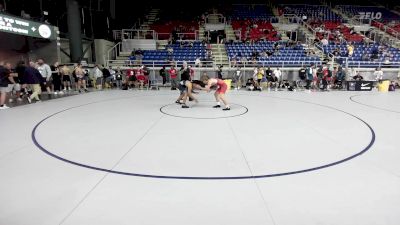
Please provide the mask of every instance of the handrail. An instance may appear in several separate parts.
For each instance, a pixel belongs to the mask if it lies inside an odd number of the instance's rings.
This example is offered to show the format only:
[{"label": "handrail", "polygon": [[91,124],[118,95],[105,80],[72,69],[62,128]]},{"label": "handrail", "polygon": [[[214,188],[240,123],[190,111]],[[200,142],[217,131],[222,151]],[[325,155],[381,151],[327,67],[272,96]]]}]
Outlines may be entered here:
[{"label": "handrail", "polygon": [[[189,32],[181,33],[177,33],[178,37],[181,36],[183,36],[183,39],[181,40],[198,40],[198,33],[196,33],[196,31],[194,32]],[[171,34],[172,33],[158,33],[156,32],[157,41],[158,40],[164,40],[169,39],[169,38]],[[193,38],[195,39],[190,39],[191,36],[195,37]],[[185,36],[190,37],[188,38],[184,38]],[[162,37],[160,39],[160,35],[164,37]],[[167,36],[169,37],[166,37]],[[165,37],[167,38],[164,38]]]},{"label": "handrail", "polygon": [[[397,31],[381,22],[374,20],[372,20],[370,24],[372,26],[377,28],[382,31],[383,31],[388,34],[392,35],[393,37],[399,39],[400,41],[400,32]],[[372,23],[374,22],[379,25],[377,26],[373,26]]]},{"label": "handrail", "polygon": [[[137,60],[133,60],[127,59],[125,60],[107,60],[107,65],[116,64],[121,66],[122,67],[129,67],[129,68],[133,67],[137,67],[142,65],[146,65],[152,67],[152,68],[157,67],[168,66],[172,64],[176,67],[183,64],[184,62],[188,64],[189,65],[193,66],[195,65],[195,61],[191,61],[181,60],[170,62],[166,60],[143,60],[139,63]],[[202,67],[208,68],[210,67],[214,67],[215,65],[214,61],[201,61]]]},{"label": "handrail", "polygon": [[116,58],[119,54],[121,52],[122,44],[123,43],[119,42],[116,44],[111,48],[107,51],[107,65],[108,67],[108,62],[111,60]]},{"label": "handrail", "polygon": [[[296,60],[295,62],[299,62],[300,63],[295,63],[292,61],[286,60],[282,60],[278,62],[276,61],[261,60],[257,60],[255,65],[252,61],[243,62],[239,60],[239,61],[236,62],[236,68],[239,64],[240,67],[251,67],[260,66],[260,63],[262,67],[275,67],[279,66],[284,67],[295,67],[299,65],[303,66],[312,64],[317,65],[321,65],[323,61],[319,60]],[[233,62],[231,57],[228,57],[229,64],[229,68],[234,68],[235,66],[232,65],[232,61]]]},{"label": "handrail", "polygon": [[[146,35],[151,34],[151,39],[155,39],[157,36],[155,30],[151,30],[133,29],[123,29],[121,30],[122,32],[121,39],[136,39],[135,37],[139,37],[137,39],[142,39],[141,36],[142,35],[143,35],[143,39],[146,39]],[[126,37],[127,35],[127,38]]]}]

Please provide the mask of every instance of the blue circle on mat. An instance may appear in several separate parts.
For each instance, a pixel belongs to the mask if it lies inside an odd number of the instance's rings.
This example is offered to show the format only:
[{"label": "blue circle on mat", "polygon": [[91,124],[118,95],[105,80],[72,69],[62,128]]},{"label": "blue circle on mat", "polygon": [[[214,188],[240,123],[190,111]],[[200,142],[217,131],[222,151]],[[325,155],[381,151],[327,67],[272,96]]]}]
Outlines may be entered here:
[{"label": "blue circle on mat", "polygon": [[366,122],[357,116],[339,109],[333,107],[310,102],[305,101],[286,98],[268,96],[266,97],[305,103],[315,105],[326,108],[341,112],[350,116],[360,121],[368,128],[371,133],[371,138],[369,144],[357,153],[343,159],[327,164],[322,165],[317,167],[308,168],[300,170],[291,171],[279,173],[265,174],[250,176],[180,176],[166,175],[146,174],[127,172],[107,169],[80,163],[61,157],[53,153],[46,149],[37,141],[36,136],[36,132],[38,128],[42,123],[51,118],[59,114],[72,109],[81,107],[92,104],[99,103],[105,101],[99,101],[77,106],[71,107],[52,114],[43,119],[38,123],[34,127],[31,133],[31,137],[34,143],[40,150],[49,155],[64,162],[68,163],[85,168],[116,174],[123,175],[131,176],[152,178],[167,179],[177,179],[200,180],[223,180],[246,179],[254,179],[263,178],[284,176],[297,174],[309,172],[326,168],[340,164],[355,158],[361,155],[366,152],[371,148],[375,141],[375,133],[372,127]]}]

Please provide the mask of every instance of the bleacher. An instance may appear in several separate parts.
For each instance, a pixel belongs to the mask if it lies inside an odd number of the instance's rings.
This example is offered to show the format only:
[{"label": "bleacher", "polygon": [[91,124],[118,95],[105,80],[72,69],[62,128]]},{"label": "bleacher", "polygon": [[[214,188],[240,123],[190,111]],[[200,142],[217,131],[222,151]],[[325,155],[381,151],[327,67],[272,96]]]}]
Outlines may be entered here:
[{"label": "bleacher", "polygon": [[[330,32],[330,33],[328,37],[329,40],[333,40],[334,36],[333,31],[337,30],[341,33],[346,41],[351,42],[359,42],[363,41],[363,36],[357,33],[350,34],[350,28],[346,26],[340,22],[329,21],[325,21],[321,23],[317,23],[311,22],[310,25],[315,28],[316,27],[321,26],[321,24],[323,24],[325,30]],[[319,39],[322,39],[325,35],[325,34],[321,32],[317,32],[316,34]]]},{"label": "bleacher", "polygon": [[[283,63],[287,66],[301,66],[302,63],[311,64],[312,63],[317,64],[321,62],[317,56],[307,56],[303,47],[302,46],[290,47],[285,47],[286,41],[279,44],[284,46],[280,48],[278,52],[269,57],[259,57],[258,61],[260,65],[265,64],[272,66],[281,65]],[[274,45],[275,41],[261,41],[251,45],[240,43],[227,43],[225,46],[229,57],[239,56],[249,58],[251,58],[253,52],[255,51],[259,52],[266,51],[274,52]]]},{"label": "bleacher", "polygon": [[[246,31],[248,27],[250,28],[248,37],[251,40],[257,40],[264,39],[270,41],[278,41],[277,33],[271,23],[261,20],[257,20],[253,21],[249,20],[240,20],[238,21],[232,21],[232,28],[235,30],[239,30],[241,31],[242,39],[246,39],[246,35]],[[250,26],[254,26],[254,25],[258,26],[255,28]]]},{"label": "bleacher", "polygon": [[269,7],[265,5],[233,5],[233,8],[231,18],[233,20],[238,20],[257,19],[261,19],[266,20],[273,16],[273,14]]},{"label": "bleacher", "polygon": [[328,6],[316,5],[282,5],[284,12],[284,14],[294,14],[300,16],[307,15],[308,19],[317,18],[323,21],[342,21],[342,18],[331,10]]},{"label": "bleacher", "polygon": [[[367,59],[369,60],[365,60],[361,57],[366,53],[369,59],[375,49],[375,51],[379,48],[379,44],[374,44],[367,46],[361,43],[355,43],[354,46],[354,52],[352,57],[348,57],[348,65],[350,66],[373,67],[377,67],[385,64],[385,56],[380,53],[376,56],[379,58],[373,60]],[[332,43],[323,47],[325,54],[332,53],[337,47],[345,58],[346,55],[343,53],[347,52],[347,48],[346,44],[334,44]],[[391,55],[390,60],[390,64],[400,64],[400,50],[392,47],[387,50],[387,53]]]},{"label": "bleacher", "polygon": [[[204,45],[200,42],[199,43],[198,41],[193,43],[193,47],[185,46],[181,47],[179,43],[168,45],[167,48],[172,47],[173,51],[173,53],[170,57],[167,50],[144,50],[143,60],[145,65],[151,65],[152,63],[151,61],[173,61],[195,61],[199,56],[201,59],[205,58],[206,54],[206,49]],[[136,58],[132,58],[132,60],[136,60]]]}]

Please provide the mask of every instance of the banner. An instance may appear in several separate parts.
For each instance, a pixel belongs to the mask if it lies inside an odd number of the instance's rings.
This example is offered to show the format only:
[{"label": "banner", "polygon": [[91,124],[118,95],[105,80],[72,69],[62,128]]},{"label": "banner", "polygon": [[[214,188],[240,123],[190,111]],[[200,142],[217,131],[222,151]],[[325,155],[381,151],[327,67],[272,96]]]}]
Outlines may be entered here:
[{"label": "banner", "polygon": [[0,14],[0,32],[5,32],[19,35],[23,35],[28,36],[40,38],[55,40],[58,36],[56,27],[49,25],[36,22],[15,17],[5,14]]}]

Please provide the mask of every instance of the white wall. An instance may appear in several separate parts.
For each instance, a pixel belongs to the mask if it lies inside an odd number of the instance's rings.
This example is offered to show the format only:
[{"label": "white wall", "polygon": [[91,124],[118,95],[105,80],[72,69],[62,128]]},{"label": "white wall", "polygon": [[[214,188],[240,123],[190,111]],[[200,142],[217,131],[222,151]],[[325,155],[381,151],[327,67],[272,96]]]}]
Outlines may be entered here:
[{"label": "white wall", "polygon": [[143,50],[156,50],[156,40],[142,39],[124,39],[122,42],[122,51],[125,52],[130,52],[134,49],[139,49],[139,48]]},{"label": "white wall", "polygon": [[115,44],[116,43],[112,42],[102,39],[95,39],[94,42],[95,46],[95,50],[96,64],[104,64],[105,66],[107,58],[108,50],[112,48]]},{"label": "white wall", "polygon": [[286,24],[276,23],[272,23],[273,27],[277,30],[292,31],[297,30],[299,26],[299,24]]}]

